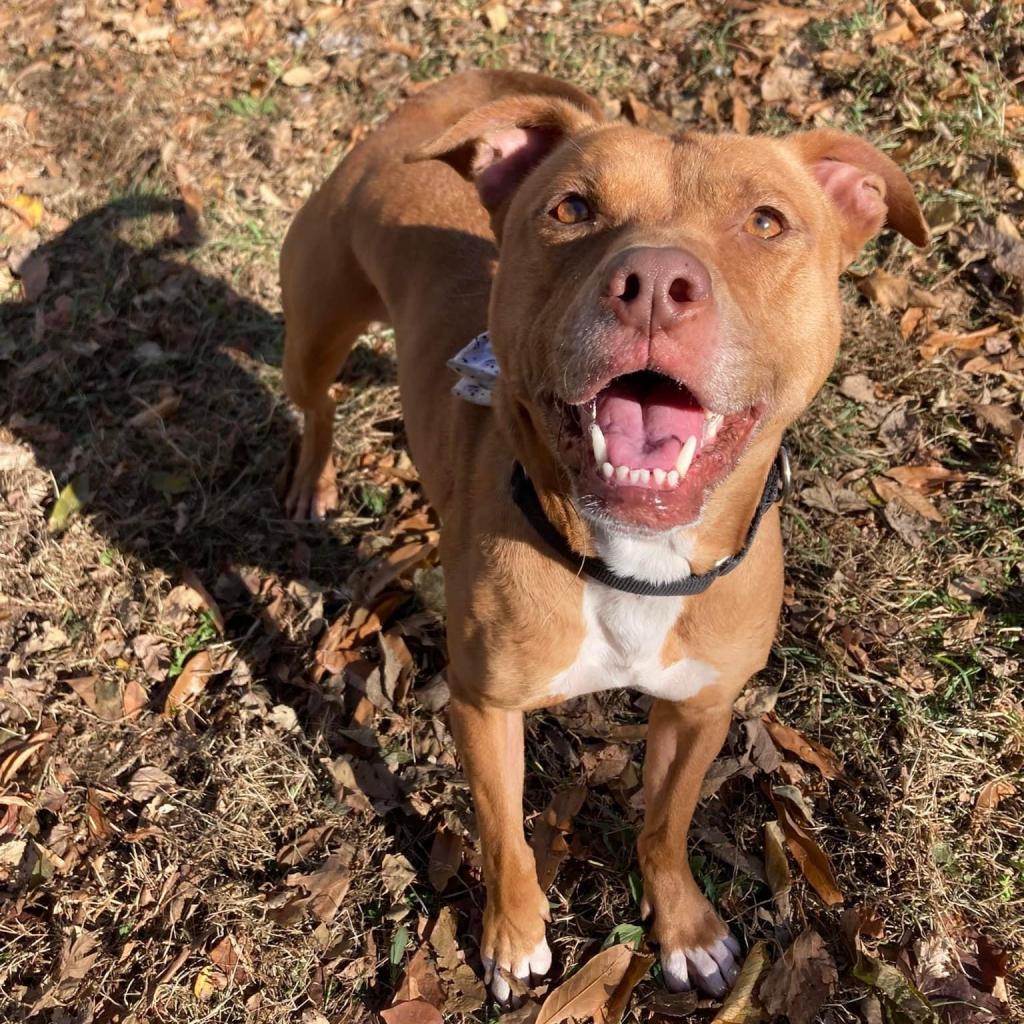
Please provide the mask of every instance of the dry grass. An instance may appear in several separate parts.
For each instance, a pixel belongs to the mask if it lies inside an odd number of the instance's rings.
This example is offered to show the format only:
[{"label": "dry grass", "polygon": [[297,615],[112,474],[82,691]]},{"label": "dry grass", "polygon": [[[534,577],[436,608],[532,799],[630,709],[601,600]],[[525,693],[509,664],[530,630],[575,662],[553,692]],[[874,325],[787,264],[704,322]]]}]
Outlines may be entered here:
[{"label": "dry grass", "polygon": [[[273,489],[296,425],[280,390],[276,254],[290,215],[341,154],[419,83],[464,66],[524,66],[571,78],[614,108],[631,96],[634,117],[727,128],[748,107],[753,130],[786,131],[804,123],[844,123],[903,153],[932,219],[952,221],[926,255],[885,239],[856,268],[883,267],[943,296],[943,307],[904,341],[897,313],[881,313],[848,284],[848,338],[833,380],[793,435],[801,496],[786,509],[789,591],[779,644],[758,686],[777,688],[779,717],[836,750],[847,774],[832,784],[790,758],[785,779],[803,790],[849,906],[874,906],[883,924],[870,949],[920,979],[944,950],[969,962],[979,932],[1017,959],[1024,933],[1022,630],[1024,626],[1024,501],[1009,442],[974,416],[979,401],[1021,414],[1021,286],[966,240],[973,221],[1024,226],[1007,106],[1024,70],[1013,8],[980,4],[958,25],[905,46],[872,45],[887,11],[869,3],[773,26],[721,5],[506,4],[511,24],[495,33],[471,3],[330,5],[221,3],[181,2],[145,6],[20,4],[0,16],[0,197],[38,197],[39,223],[0,207],[0,251],[12,265],[34,247],[49,267],[45,291],[28,303],[13,276],[0,279],[0,594],[0,1006],[3,1020],[366,1021],[389,1002],[423,927],[443,905],[455,908],[464,955],[475,961],[482,898],[473,853],[442,895],[426,881],[430,847],[439,824],[472,839],[472,820],[443,719],[415,697],[445,663],[431,569],[418,575],[395,619],[415,660],[414,697],[368,710],[348,676],[313,677],[313,650],[326,625],[350,614],[361,572],[415,522],[423,500],[409,479],[388,333],[365,338],[342,378],[336,427],[344,509],[323,529],[284,522]],[[552,894],[555,960],[569,971],[620,925],[638,922],[634,837],[644,701],[620,695],[531,719],[527,806],[532,819],[559,785],[585,777],[597,753],[619,743],[625,768],[589,792]],[[693,864],[739,934],[781,950],[808,924],[829,940],[841,981],[820,1020],[870,1020],[834,912],[797,879],[790,919],[776,915],[768,888],[722,849],[722,837],[760,864],[769,776],[750,766],[701,805]],[[268,916],[268,897],[345,846],[352,847],[351,887],[335,917],[281,925]],[[889,467],[934,461],[964,475],[934,498],[943,522],[914,519],[898,534],[870,481]],[[921,359],[916,349],[930,329],[967,330],[995,323],[1010,348],[999,371],[964,368],[977,351]],[[223,668],[186,713],[163,717],[170,669],[207,649]],[[142,687],[146,704],[136,717],[104,722],[66,683],[88,677],[87,693]],[[190,569],[213,595],[226,620],[223,638],[200,608],[182,608],[172,589]],[[58,493],[71,481],[88,501],[61,534],[45,528]],[[763,84],[782,68],[807,67],[791,103],[762,101]],[[243,973],[209,982],[210,952],[230,936]],[[385,856],[403,854],[418,874],[403,890],[387,893]],[[835,480],[860,503],[837,515],[809,496]],[[877,384],[877,403],[844,398],[839,382],[864,372]],[[146,765],[168,773],[159,793],[142,797],[131,779]],[[295,864],[278,856],[295,837],[330,826]],[[5,759],[26,736],[47,741],[5,777]],[[978,807],[979,793],[1001,779],[1017,786],[990,810]],[[628,1019],[648,1020],[654,977],[642,983]],[[280,79],[292,66],[310,67],[315,84],[291,89]],[[189,237],[188,205],[201,200],[204,241]],[[141,426],[133,416],[167,401],[174,412]],[[725,754],[748,756],[740,717]],[[945,1020],[990,1020],[949,1003]],[[360,649],[370,665],[381,658],[372,634]],[[888,430],[896,406],[910,418]]]}]

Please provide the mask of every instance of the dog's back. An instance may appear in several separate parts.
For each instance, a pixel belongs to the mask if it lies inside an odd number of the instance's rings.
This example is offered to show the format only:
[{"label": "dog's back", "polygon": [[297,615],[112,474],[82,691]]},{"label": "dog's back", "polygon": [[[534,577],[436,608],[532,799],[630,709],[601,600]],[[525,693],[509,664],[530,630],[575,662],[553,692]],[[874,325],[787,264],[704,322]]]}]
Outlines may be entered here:
[{"label": "dog's back", "polygon": [[[412,454],[421,465],[449,464],[453,445],[452,415],[473,417],[473,409],[454,408],[449,395],[453,380],[444,363],[486,325],[490,287],[497,251],[488,219],[473,187],[450,167],[436,160],[408,162],[408,157],[468,113],[498,98],[519,95],[554,95],[593,111],[595,102],[572,85],[539,75],[510,71],[471,71],[431,86],[402,105],[386,123],[353,149],[295,217],[285,241],[281,258],[282,301],[286,317],[285,384],[291,399],[309,410],[336,377],[354,341],[371,320],[387,321],[395,327],[399,348],[399,378]],[[316,503],[314,494],[289,495],[290,512],[306,515]],[[441,506],[449,480],[426,481],[433,502]],[[325,406],[317,424],[305,424],[317,438],[327,436]]]}]

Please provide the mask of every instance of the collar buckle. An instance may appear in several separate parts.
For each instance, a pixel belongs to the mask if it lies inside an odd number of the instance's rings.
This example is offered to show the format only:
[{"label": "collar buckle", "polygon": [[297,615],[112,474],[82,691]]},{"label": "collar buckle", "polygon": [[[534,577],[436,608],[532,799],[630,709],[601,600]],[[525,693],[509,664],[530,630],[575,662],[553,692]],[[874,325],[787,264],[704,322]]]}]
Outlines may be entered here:
[{"label": "collar buckle", "polygon": [[779,476],[779,501],[784,504],[793,495],[793,478],[790,454],[788,448],[785,444],[781,444],[776,459]]}]

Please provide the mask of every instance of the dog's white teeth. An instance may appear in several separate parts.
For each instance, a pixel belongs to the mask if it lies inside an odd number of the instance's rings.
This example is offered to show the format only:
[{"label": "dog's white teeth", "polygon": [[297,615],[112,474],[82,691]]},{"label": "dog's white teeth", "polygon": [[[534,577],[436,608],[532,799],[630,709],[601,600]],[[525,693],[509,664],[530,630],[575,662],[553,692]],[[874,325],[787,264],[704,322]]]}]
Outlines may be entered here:
[{"label": "dog's white teeth", "polygon": [[633,486],[639,486],[648,487],[652,485],[658,488],[668,487],[673,488],[679,485],[683,475],[676,470],[667,472],[661,468],[652,469],[642,468],[634,469],[627,466],[613,467],[610,463],[606,462],[601,465],[600,472],[604,479],[608,481],[614,480],[619,483],[627,483]]},{"label": "dog's white teeth", "polygon": [[591,425],[590,430],[592,444],[595,460],[599,466],[605,463],[607,455],[607,445],[602,430],[596,422]]},{"label": "dog's white teeth", "polygon": [[706,420],[704,433],[707,440],[713,440],[716,438],[724,418],[721,414],[713,414]]},{"label": "dog's white teeth", "polygon": [[697,443],[697,438],[694,436],[690,436],[682,448],[676,461],[675,470],[678,474],[679,478],[685,477],[693,460],[696,451]]}]

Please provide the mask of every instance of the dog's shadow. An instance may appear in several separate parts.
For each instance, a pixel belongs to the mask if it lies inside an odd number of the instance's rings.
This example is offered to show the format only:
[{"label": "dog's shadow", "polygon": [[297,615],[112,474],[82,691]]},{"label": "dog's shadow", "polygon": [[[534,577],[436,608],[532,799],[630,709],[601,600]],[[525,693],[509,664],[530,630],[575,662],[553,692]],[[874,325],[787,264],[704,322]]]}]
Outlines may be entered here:
[{"label": "dog's shadow", "polygon": [[[82,558],[111,558],[116,551],[177,581],[184,569],[192,569],[211,589],[216,579],[244,568],[292,578],[312,578],[327,588],[345,577],[356,561],[354,539],[332,525],[319,528],[287,522],[279,500],[280,474],[296,436],[296,424],[275,378],[281,350],[283,320],[215,278],[199,272],[185,259],[187,244],[178,234],[181,204],[165,198],[127,198],[96,208],[36,250],[32,259],[48,268],[48,282],[36,300],[0,303],[0,420],[19,442],[30,444],[39,465],[51,473],[57,489],[70,483],[109,550],[96,552],[83,545]],[[351,384],[394,381],[392,359],[360,345],[344,376]],[[34,558],[30,542],[17,554]]]}]

